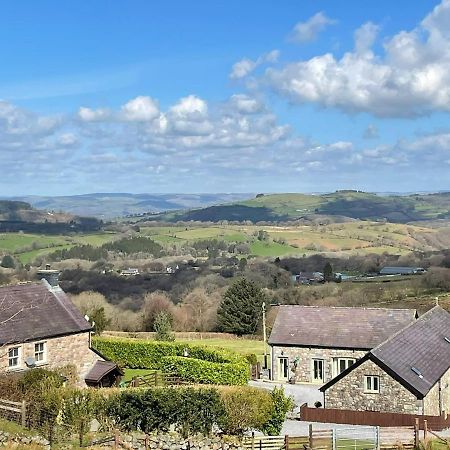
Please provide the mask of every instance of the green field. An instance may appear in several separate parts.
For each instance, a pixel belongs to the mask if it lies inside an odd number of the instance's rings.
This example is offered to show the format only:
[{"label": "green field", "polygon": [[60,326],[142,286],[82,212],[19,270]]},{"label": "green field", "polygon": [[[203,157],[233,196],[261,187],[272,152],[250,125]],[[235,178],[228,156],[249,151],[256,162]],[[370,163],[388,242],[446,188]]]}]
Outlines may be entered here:
[{"label": "green field", "polygon": [[[320,253],[332,255],[367,254],[371,253],[380,254],[386,252],[392,254],[403,255],[413,251],[432,251],[450,248],[450,227],[428,228],[421,226],[363,221],[314,225],[277,226],[267,225],[226,225],[204,226],[200,225],[151,227],[143,225],[140,229],[141,235],[150,237],[163,246],[171,248],[175,245],[181,254],[183,246],[188,249],[198,240],[218,240],[231,244],[247,243],[250,250],[237,254],[245,257],[252,256],[271,258],[286,256],[300,256]],[[67,249],[75,245],[88,245],[98,246],[118,238],[120,234],[112,232],[106,232],[58,236],[18,233],[0,233],[0,254],[11,254],[23,263],[31,263],[37,258],[58,250]],[[257,240],[257,234],[262,230],[266,231],[268,236],[267,240]]]},{"label": "green field", "polygon": [[86,245],[99,246],[116,238],[116,233],[102,233],[76,234],[65,236],[61,236],[20,233],[2,233],[0,236],[0,254],[12,254],[24,264],[30,263],[38,257],[51,253],[57,250],[68,249],[75,245]]}]

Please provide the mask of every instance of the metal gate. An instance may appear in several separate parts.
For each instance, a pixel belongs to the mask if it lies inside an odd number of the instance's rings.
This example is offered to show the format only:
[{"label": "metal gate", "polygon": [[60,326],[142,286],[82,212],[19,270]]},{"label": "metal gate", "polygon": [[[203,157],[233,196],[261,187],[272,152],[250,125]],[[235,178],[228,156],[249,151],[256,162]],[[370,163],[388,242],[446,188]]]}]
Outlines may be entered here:
[{"label": "metal gate", "polygon": [[333,429],[333,450],[375,450],[379,448],[380,444],[379,440],[380,438],[379,428],[372,426],[359,426],[355,427],[337,428]]}]

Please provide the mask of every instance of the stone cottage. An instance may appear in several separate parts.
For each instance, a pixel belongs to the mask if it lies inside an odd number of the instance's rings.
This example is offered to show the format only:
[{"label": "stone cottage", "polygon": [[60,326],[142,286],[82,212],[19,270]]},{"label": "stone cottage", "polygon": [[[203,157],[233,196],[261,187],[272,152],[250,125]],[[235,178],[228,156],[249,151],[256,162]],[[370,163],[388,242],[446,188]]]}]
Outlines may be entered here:
[{"label": "stone cottage", "polygon": [[320,388],[324,395],[324,407],[362,411],[374,411],[395,413],[420,414],[437,416],[450,413],[450,314],[440,307],[436,306],[418,319],[376,347],[352,366]]},{"label": "stone cottage", "polygon": [[[38,367],[53,369],[71,365],[77,369],[78,385],[85,386],[85,379],[91,371],[95,371],[97,379],[100,365],[96,364],[106,358],[91,348],[91,339],[92,325],[83,317],[57,283],[57,278],[54,271],[46,271],[51,284],[44,278],[41,282],[20,284],[0,287],[0,372],[19,372]],[[117,366],[111,362],[100,366],[110,374],[112,370],[117,370]]]},{"label": "stone cottage", "polygon": [[271,379],[278,381],[289,381],[323,384],[339,374],[352,365],[369,351],[406,326],[414,321],[416,317],[416,310],[404,309],[334,307],[297,306],[279,306],[277,314],[269,340],[271,351]]}]

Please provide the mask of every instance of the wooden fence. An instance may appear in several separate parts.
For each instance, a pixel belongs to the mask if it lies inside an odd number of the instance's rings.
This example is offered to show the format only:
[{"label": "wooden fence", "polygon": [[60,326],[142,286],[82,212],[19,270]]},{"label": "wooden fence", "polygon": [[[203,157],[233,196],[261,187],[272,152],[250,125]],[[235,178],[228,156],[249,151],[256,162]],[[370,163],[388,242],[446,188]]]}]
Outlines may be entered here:
[{"label": "wooden fence", "polygon": [[123,387],[147,387],[164,386],[175,385],[190,384],[184,381],[178,376],[174,374],[163,373],[156,371],[142,376],[135,377],[131,380],[122,384]]},{"label": "wooden fence", "polygon": [[20,402],[16,402],[4,399],[0,399],[0,416],[1,416],[9,420],[12,420],[19,423],[25,427],[26,423],[26,402],[24,401]]},{"label": "wooden fence", "polygon": [[371,411],[360,411],[336,409],[318,408],[311,408],[304,404],[300,407],[300,420],[310,422],[332,423],[356,425],[364,425],[386,427],[396,427],[413,426],[418,418],[420,430],[424,428],[424,421],[427,421],[429,428],[438,431],[450,427],[450,417],[406,414],[392,413],[386,413]]},{"label": "wooden fence", "polygon": [[287,436],[255,436],[254,434],[251,436],[244,437],[242,444],[244,449],[253,450],[304,450],[305,446],[308,446],[309,441],[308,436],[302,436],[296,437],[285,435]]}]

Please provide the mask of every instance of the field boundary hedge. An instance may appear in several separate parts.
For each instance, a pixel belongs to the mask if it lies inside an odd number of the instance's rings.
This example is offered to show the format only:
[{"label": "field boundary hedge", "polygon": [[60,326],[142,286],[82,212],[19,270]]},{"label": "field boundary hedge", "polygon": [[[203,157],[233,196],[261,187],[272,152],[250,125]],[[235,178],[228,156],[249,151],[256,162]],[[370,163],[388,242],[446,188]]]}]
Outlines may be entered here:
[{"label": "field boundary hedge", "polygon": [[102,338],[93,338],[93,347],[107,357],[123,367],[135,369],[144,369],[157,370],[178,375],[182,380],[194,383],[207,384],[240,385],[245,385],[249,377],[249,365],[247,359],[241,355],[225,349],[214,349],[202,346],[183,343],[151,341],[134,341],[122,339]]}]

